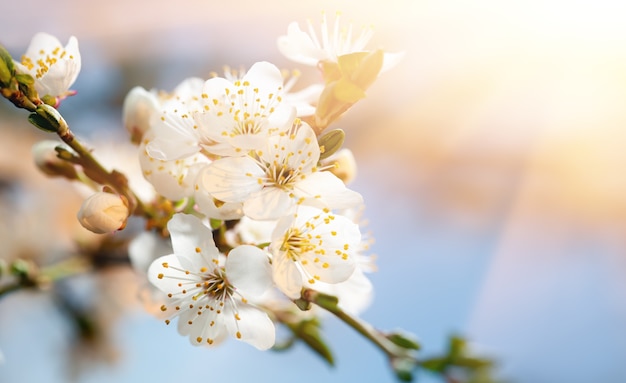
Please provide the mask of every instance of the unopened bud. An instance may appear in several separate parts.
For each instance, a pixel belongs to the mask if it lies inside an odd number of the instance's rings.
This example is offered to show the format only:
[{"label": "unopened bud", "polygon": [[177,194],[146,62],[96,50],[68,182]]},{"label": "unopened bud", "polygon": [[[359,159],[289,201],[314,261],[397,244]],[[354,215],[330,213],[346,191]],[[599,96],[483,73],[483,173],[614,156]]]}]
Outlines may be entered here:
[{"label": "unopened bud", "polygon": [[45,140],[37,143],[32,147],[32,153],[36,166],[45,174],[51,176],[61,176],[70,179],[77,179],[77,173],[73,164],[67,161],[74,156],[71,148],[63,143],[51,140]]},{"label": "unopened bud", "polygon": [[150,117],[153,112],[158,109],[159,105],[158,101],[155,95],[141,87],[137,86],[132,89],[127,95],[124,101],[123,108],[123,122],[125,127],[130,134],[132,143],[139,144],[144,134],[150,128]]},{"label": "unopened bud", "polygon": [[41,129],[48,132],[54,132],[63,133],[63,130],[67,130],[67,124],[59,112],[54,107],[47,104],[41,104],[36,108],[35,112],[29,115],[28,119],[32,124]]},{"label": "unopened bud", "polygon": [[340,150],[333,155],[321,161],[323,166],[333,166],[328,170],[342,180],[346,184],[350,183],[356,176],[357,170],[356,161],[352,153],[349,149],[345,148]]},{"label": "unopened bud", "polygon": [[100,234],[108,233],[124,229],[129,214],[129,210],[124,200],[119,195],[103,192],[98,192],[86,199],[83,203],[78,213],[78,219],[81,225],[87,229],[95,233]]}]

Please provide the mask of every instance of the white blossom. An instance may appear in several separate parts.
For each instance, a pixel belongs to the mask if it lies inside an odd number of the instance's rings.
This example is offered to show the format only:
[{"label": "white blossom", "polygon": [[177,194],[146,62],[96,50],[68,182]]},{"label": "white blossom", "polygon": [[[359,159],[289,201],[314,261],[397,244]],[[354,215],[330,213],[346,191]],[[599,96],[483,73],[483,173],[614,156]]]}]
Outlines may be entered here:
[{"label": "white blossom", "polygon": [[273,233],[270,248],[272,255],[272,268],[274,283],[290,298],[298,298],[305,283],[315,285],[317,281],[334,284],[346,281],[354,272],[357,263],[354,256],[362,239],[358,225],[345,217],[331,213],[328,209],[321,210],[313,207],[300,206],[295,214],[280,219]]},{"label": "white blossom", "polygon": [[46,33],[37,33],[33,38],[26,52],[21,58],[21,62],[16,62],[16,66],[19,72],[30,74],[35,80],[35,88],[41,97],[47,95],[62,99],[69,95],[74,94],[69,89],[77,78],[81,68],[81,57],[79,51],[77,39],[73,36],[69,39],[68,43],[64,48],[56,37]]},{"label": "white blossom", "polygon": [[257,149],[263,145],[268,136],[277,134],[290,128],[292,122],[296,112],[295,108],[284,103],[282,98],[283,90],[283,78],[280,70],[270,63],[266,62],[257,62],[250,68],[240,80],[231,81],[224,78],[216,77],[208,80],[204,85],[201,99],[203,103],[201,111],[194,114],[195,126],[194,131],[199,138],[199,143],[204,150],[217,155],[243,155],[246,151]]},{"label": "white blossom", "polygon": [[[341,13],[336,12],[335,21],[331,30],[327,21],[326,13],[324,11],[318,35],[311,20],[307,20],[307,31],[303,31],[297,22],[290,23],[286,35],[280,36],[278,40],[278,48],[284,56],[293,61],[307,65],[316,66],[322,61],[338,62],[338,56],[367,51],[366,47],[374,34],[374,26],[364,26],[358,34],[354,33],[351,22],[347,27],[342,26],[340,20]],[[385,53],[381,73],[396,65],[402,57],[404,53]]]},{"label": "white blossom", "polygon": [[307,124],[303,123],[293,132],[280,134],[269,138],[264,148],[257,150],[250,156],[222,158],[205,167],[199,176],[198,183],[209,193],[219,200],[227,202],[243,202],[243,213],[253,219],[266,220],[277,219],[294,211],[297,205],[302,204],[333,208],[345,208],[362,203],[362,197],[357,193],[346,188],[342,181],[330,172],[320,171],[317,167],[320,151],[315,134]]},{"label": "white blossom", "polygon": [[170,319],[165,320],[168,325],[173,317],[178,317],[178,330],[181,335],[188,336],[192,344],[215,345],[229,334],[260,349],[266,349],[274,345],[275,337],[275,329],[273,323],[264,311],[250,304],[248,300],[261,296],[272,284],[271,274],[268,254],[256,247],[248,245],[242,245],[230,251],[223,266],[220,261],[220,254],[213,241],[211,230],[196,217],[177,213],[168,224],[172,240],[173,254],[162,257],[153,262],[148,271],[149,280],[157,287],[167,294],[167,303],[162,306],[163,311],[172,313]]}]

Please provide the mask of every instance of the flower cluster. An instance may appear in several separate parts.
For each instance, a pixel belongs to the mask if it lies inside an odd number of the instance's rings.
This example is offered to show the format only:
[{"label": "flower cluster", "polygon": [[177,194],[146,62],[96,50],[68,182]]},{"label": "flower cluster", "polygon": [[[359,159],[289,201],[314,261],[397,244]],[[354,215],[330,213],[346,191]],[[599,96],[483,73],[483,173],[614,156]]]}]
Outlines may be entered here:
[{"label": "flower cluster", "polygon": [[[148,270],[149,280],[169,297],[160,309],[178,318],[178,330],[196,344],[217,344],[226,333],[262,349],[274,344],[273,325],[268,315],[287,302],[265,291],[274,286],[289,299],[298,300],[304,288],[326,290],[341,298],[340,305],[360,308],[364,305],[350,305],[351,295],[361,296],[355,300],[367,302],[372,286],[363,274],[360,260],[365,245],[357,222],[349,216],[363,205],[362,196],[344,184],[354,172],[348,149],[329,158],[341,146],[336,133],[323,135],[328,123],[337,118],[319,109],[320,104],[333,113],[347,110],[355,97],[342,97],[342,92],[364,92],[363,84],[371,83],[381,69],[381,63],[364,60],[375,53],[363,50],[369,35],[362,35],[352,43],[350,34],[336,33],[330,41],[325,16],[322,25],[323,45],[310,49],[311,41],[317,41],[314,31],[308,36],[293,25],[289,27],[288,34],[279,38],[279,47],[287,57],[304,64],[313,64],[322,69],[325,83],[312,85],[297,93],[290,92],[296,77],[289,77],[272,63],[261,61],[238,73],[227,70],[222,77],[186,79],[170,93],[134,88],[125,99],[124,116],[126,128],[140,148],[140,160],[144,175],[159,194],[175,201],[193,201],[191,211],[174,215],[167,227],[172,239],[173,253],[155,260]],[[238,223],[229,231],[230,242],[220,252],[213,241],[211,223],[234,220]],[[367,81],[344,88],[364,72],[369,72]],[[352,61],[351,68],[341,67],[344,60]],[[327,68],[339,65],[341,74]],[[333,91],[340,80],[339,93]]]},{"label": "flower cluster", "polygon": [[[123,108],[123,122],[138,150],[142,176],[154,187],[150,200],[144,201],[128,187],[132,180],[119,182],[120,173],[105,170],[89,152],[69,139],[70,146],[43,144],[33,150],[39,166],[45,173],[87,183],[96,192],[86,199],[78,214],[79,223],[94,233],[109,233],[124,229],[130,215],[143,215],[154,236],[170,236],[171,246],[145,246],[146,236],[140,235],[129,247],[131,262],[139,264],[151,284],[161,293],[160,315],[169,323],[176,317],[179,331],[197,345],[216,345],[228,335],[264,350],[275,344],[274,322],[296,321],[300,311],[295,308],[305,291],[319,291],[339,297],[338,306],[355,313],[367,306],[373,288],[363,273],[371,269],[366,242],[362,237],[356,214],[363,209],[363,197],[346,186],[355,174],[354,158],[348,149],[341,149],[344,132],[326,129],[359,99],[390,60],[389,54],[364,49],[373,31],[367,29],[353,40],[351,27],[341,29],[338,14],[332,32],[323,14],[320,42],[311,24],[306,34],[294,22],[278,40],[279,51],[297,63],[315,66],[321,73],[321,83],[311,84],[296,92],[292,92],[300,71],[287,72],[266,61],[259,61],[246,70],[232,71],[227,68],[222,76],[185,79],[171,92],[133,88],[126,97]],[[16,73],[30,76],[41,101],[34,98],[33,123],[46,130],[55,131],[67,138],[69,130],[53,105],[72,92],[68,90],[77,77],[81,62],[76,40],[73,36],[65,48],[52,36],[38,33],[22,60],[14,63]],[[45,102],[44,97],[53,97],[55,103]]]}]

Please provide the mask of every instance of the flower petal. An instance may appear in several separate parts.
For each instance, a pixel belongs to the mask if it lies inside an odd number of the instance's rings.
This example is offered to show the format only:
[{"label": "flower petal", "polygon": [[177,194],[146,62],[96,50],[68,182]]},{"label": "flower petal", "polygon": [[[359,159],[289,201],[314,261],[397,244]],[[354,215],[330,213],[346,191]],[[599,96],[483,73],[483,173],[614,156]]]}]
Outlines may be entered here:
[{"label": "flower petal", "polygon": [[343,182],[333,174],[326,171],[312,173],[300,181],[295,185],[294,194],[305,199],[304,204],[322,208],[326,207],[332,209],[345,209],[357,206],[363,204],[363,199],[360,194],[347,188]]},{"label": "flower petal", "polygon": [[255,298],[260,296],[273,285],[271,267],[269,260],[269,255],[264,251],[255,246],[247,245],[241,245],[230,251],[226,260],[225,267],[228,280],[236,289],[236,291],[247,298]]},{"label": "flower petal", "polygon": [[301,295],[301,291],[303,284],[301,272],[298,269],[295,262],[290,259],[284,252],[274,252],[275,255],[272,260],[272,266],[273,280],[282,292],[290,298],[295,299],[299,298]]},{"label": "flower petal", "polygon": [[253,219],[260,220],[275,220],[287,214],[292,214],[296,206],[296,201],[291,197],[287,191],[274,187],[267,187],[253,194],[249,199],[245,201],[243,207],[245,215]]},{"label": "flower petal", "polygon": [[[214,243],[211,229],[203,224],[201,220],[194,216],[180,213],[174,215],[169,221],[167,226],[171,236],[174,253],[181,257],[187,258],[194,266],[214,268],[215,264],[214,261],[218,259],[219,252]],[[202,257],[197,257],[199,253]]]},{"label": "flower petal", "polygon": [[205,168],[199,176],[199,181],[207,192],[217,199],[226,202],[243,202],[253,193],[259,190],[264,186],[258,180],[265,175],[254,160],[248,157],[233,157],[231,158],[223,158],[215,161]]},{"label": "flower petal", "polygon": [[231,336],[248,343],[261,350],[267,350],[275,344],[275,327],[273,323],[265,312],[257,308],[247,304],[242,304],[237,307],[239,320],[226,320],[226,327]]}]

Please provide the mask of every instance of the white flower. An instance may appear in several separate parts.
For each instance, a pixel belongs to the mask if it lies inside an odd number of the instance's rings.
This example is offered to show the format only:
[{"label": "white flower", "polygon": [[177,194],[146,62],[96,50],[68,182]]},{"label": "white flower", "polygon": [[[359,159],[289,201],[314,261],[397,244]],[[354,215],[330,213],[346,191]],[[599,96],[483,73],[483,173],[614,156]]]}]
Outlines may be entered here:
[{"label": "white flower", "polygon": [[135,143],[139,143],[147,130],[150,128],[150,120],[152,115],[158,111],[160,104],[156,94],[148,91],[140,86],[135,86],[126,96],[123,104],[122,115],[124,126],[131,136],[131,142]]},{"label": "white flower", "polygon": [[256,247],[247,245],[240,246],[230,251],[223,266],[220,265],[220,254],[213,241],[211,230],[196,217],[177,213],[168,224],[174,253],[160,258],[153,262],[149,269],[148,274],[151,283],[167,294],[168,303],[162,306],[163,311],[172,313],[171,318],[178,317],[178,330],[181,335],[189,336],[190,341],[196,345],[215,345],[229,334],[260,349],[267,349],[275,343],[275,329],[273,323],[264,311],[248,303],[247,299],[260,297],[272,284],[269,258],[266,253]]},{"label": "white flower", "polygon": [[318,281],[334,284],[347,280],[354,272],[356,264],[354,255],[362,239],[358,225],[345,217],[330,213],[328,209],[322,210],[312,207],[300,206],[294,215],[282,218],[278,223],[272,235],[272,242],[269,247],[272,254],[272,268],[274,283],[288,296],[294,299],[300,297],[301,290],[305,283],[314,284]]},{"label": "white flower", "polygon": [[267,137],[285,130],[289,129],[296,112],[294,107],[283,103],[282,97],[283,89],[283,78],[279,69],[267,62],[257,62],[250,68],[240,80],[230,81],[224,78],[217,77],[208,80],[204,85],[202,96],[203,105],[201,110],[193,115],[196,123],[194,133],[198,136],[201,147],[210,153],[218,155],[244,155],[247,151],[257,149],[263,145]]},{"label": "white flower", "polygon": [[[172,93],[158,93],[154,90],[149,92],[139,87],[133,88],[126,97],[124,105],[124,122],[131,135],[134,142],[141,137],[139,152],[139,162],[144,176],[154,187],[158,193],[171,200],[180,200],[194,195],[194,184],[197,171],[204,165],[211,162],[207,157],[199,153],[195,138],[188,139],[186,126],[181,128],[181,124],[190,123],[189,130],[193,129],[192,119],[181,116],[190,116],[191,110],[198,107],[199,96],[204,82],[201,78],[192,77],[185,80],[178,85]],[[176,150],[183,149],[184,155],[176,157],[169,157],[162,152],[172,147]]]},{"label": "white flower", "polygon": [[129,213],[127,205],[119,195],[103,192],[97,192],[86,199],[83,203],[77,215],[79,221],[82,226],[91,231],[98,234],[108,233],[124,229]]},{"label": "white flower", "polygon": [[[307,65],[316,66],[322,61],[338,62],[338,56],[359,52],[365,52],[367,44],[373,35],[374,30],[372,26],[363,27],[358,36],[353,35],[353,28],[351,23],[347,28],[340,25],[340,13],[336,13],[335,22],[331,31],[329,28],[325,12],[324,11],[320,28],[321,35],[319,39],[311,20],[307,20],[308,32],[302,31],[298,23],[294,22],[289,24],[287,34],[278,38],[278,48],[284,56],[293,61]],[[382,72],[397,64],[402,57],[403,53],[397,54],[385,53]]]},{"label": "white flower", "polygon": [[302,123],[293,133],[284,133],[269,138],[263,150],[256,150],[253,156],[223,158],[213,162],[200,173],[198,183],[209,193],[219,200],[227,202],[243,202],[243,213],[253,219],[264,220],[277,219],[294,211],[297,205],[302,204],[331,208],[345,208],[362,203],[362,197],[357,193],[346,188],[342,181],[330,172],[318,171],[317,164],[320,152],[315,133],[307,124]]},{"label": "white flower", "polygon": [[19,72],[30,74],[35,80],[35,88],[40,96],[48,95],[61,99],[74,93],[68,90],[76,80],[81,68],[81,58],[78,47],[78,41],[74,36],[70,37],[68,44],[64,48],[56,37],[45,33],[38,33],[33,38],[26,52],[21,58],[21,62],[15,62]]}]

